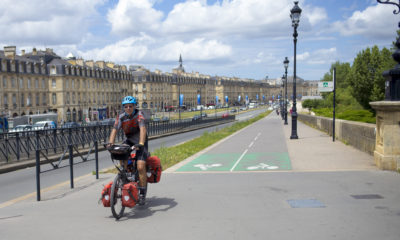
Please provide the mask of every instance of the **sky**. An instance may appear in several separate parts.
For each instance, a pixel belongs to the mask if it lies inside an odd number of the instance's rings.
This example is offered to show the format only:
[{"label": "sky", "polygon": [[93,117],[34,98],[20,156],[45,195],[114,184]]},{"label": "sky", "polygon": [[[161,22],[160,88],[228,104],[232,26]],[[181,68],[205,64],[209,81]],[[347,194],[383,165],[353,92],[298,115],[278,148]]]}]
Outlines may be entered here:
[{"label": "sky", "polygon": [[[272,79],[281,77],[284,73],[283,61],[287,56],[289,60],[288,76],[293,75],[294,50],[293,29],[290,17],[290,11],[294,5],[293,0],[92,0],[3,0],[0,9],[0,49],[4,46],[17,46],[18,54],[23,49],[30,52],[34,46],[38,49],[52,48],[60,57],[66,57],[70,53],[85,60],[110,61],[125,65],[141,65],[152,71],[159,70],[170,73],[177,65],[181,53],[186,72],[198,72],[206,75],[246,78],[258,80],[268,78]],[[298,29],[297,52],[297,76],[307,80],[321,80],[332,64],[337,61],[352,63],[357,54],[368,47],[374,46],[390,48],[396,37],[400,15],[394,15],[395,5],[378,4],[376,0],[300,0],[298,5],[302,10]]]}]

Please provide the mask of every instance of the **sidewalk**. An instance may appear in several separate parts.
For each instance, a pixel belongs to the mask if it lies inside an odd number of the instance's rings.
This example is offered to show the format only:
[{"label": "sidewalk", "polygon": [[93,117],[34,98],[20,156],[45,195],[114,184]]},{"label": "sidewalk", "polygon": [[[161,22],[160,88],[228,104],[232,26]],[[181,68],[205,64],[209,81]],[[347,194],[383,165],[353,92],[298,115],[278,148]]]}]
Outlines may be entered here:
[{"label": "sidewalk", "polygon": [[299,121],[297,123],[297,134],[299,139],[290,140],[291,132],[291,118],[288,117],[288,125],[284,125],[284,131],[289,154],[292,164],[293,171],[328,171],[363,170],[378,170],[374,162],[374,157],[351,146],[337,140],[332,141],[332,137]]}]

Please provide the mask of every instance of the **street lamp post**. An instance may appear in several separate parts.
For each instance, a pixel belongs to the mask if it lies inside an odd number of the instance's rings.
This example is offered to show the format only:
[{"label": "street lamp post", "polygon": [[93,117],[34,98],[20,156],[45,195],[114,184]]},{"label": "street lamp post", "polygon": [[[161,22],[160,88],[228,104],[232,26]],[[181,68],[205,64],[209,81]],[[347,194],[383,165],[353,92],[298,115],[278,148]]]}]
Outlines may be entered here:
[{"label": "street lamp post", "polygon": [[293,38],[294,36],[294,66],[293,87],[293,98],[292,119],[292,129],[290,139],[298,139],[297,130],[297,109],[296,104],[297,104],[296,100],[297,96],[296,91],[296,46],[298,33],[297,32],[297,28],[299,24],[301,12],[302,11],[298,5],[298,1],[294,1],[295,6],[291,9],[291,13],[290,16],[292,20],[292,25],[294,29]]},{"label": "street lamp post", "polygon": [[[393,69],[387,70],[383,72],[383,76],[386,78],[385,85],[385,100],[390,101],[400,101],[400,38],[398,38],[395,44],[396,48],[396,49],[392,55],[393,59],[398,63]],[[397,3],[390,2],[389,0],[377,0],[377,2],[384,4],[390,4],[394,5],[399,9],[392,12],[395,14],[399,14],[400,10],[400,1]],[[400,21],[398,25],[400,29]]]},{"label": "street lamp post", "polygon": [[281,81],[282,81],[281,88],[282,86],[281,90],[280,105],[281,111],[280,111],[281,113],[281,117],[283,121],[284,119],[284,104],[283,106],[284,102],[284,84],[283,79],[284,81],[284,76],[282,76]]},{"label": "street lamp post", "polygon": [[287,103],[288,99],[287,94],[287,71],[289,63],[289,61],[287,57],[285,57],[285,59],[283,63],[284,63],[285,73],[285,97],[284,114],[285,114],[284,118],[285,120],[284,125],[288,125],[287,118]]}]

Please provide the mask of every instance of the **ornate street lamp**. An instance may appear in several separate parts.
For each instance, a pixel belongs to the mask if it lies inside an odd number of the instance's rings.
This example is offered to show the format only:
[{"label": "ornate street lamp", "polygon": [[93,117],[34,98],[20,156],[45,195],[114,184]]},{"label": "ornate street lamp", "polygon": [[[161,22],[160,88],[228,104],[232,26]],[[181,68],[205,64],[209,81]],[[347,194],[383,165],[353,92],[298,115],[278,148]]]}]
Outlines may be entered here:
[{"label": "ornate street lamp", "polygon": [[[386,78],[385,85],[385,100],[392,101],[400,101],[400,38],[398,38],[395,44],[396,48],[395,52],[392,55],[393,59],[398,63],[394,68],[383,72],[383,76]],[[398,0],[399,3],[395,3],[391,2],[388,0],[376,0],[380,3],[385,4],[391,4],[397,6],[398,10],[394,10],[393,13],[398,15],[400,11],[400,0]],[[399,29],[400,27],[400,21],[399,23]]]},{"label": "ornate street lamp", "polygon": [[285,75],[283,75],[281,79],[282,82],[281,87],[282,87],[281,90],[280,104],[281,112],[280,110],[282,120],[284,120],[284,83]]},{"label": "ornate street lamp", "polygon": [[296,46],[298,33],[297,32],[297,28],[299,24],[301,12],[302,11],[298,5],[298,1],[294,1],[295,6],[291,9],[291,13],[290,16],[292,20],[292,26],[294,27],[294,31],[293,35],[294,39],[294,66],[293,87],[293,98],[292,119],[292,129],[290,139],[298,139],[297,130],[297,109],[296,104],[297,104],[296,100],[297,96],[296,91]]},{"label": "ornate street lamp", "polygon": [[288,125],[287,118],[287,103],[288,99],[287,94],[287,71],[289,63],[289,61],[287,57],[285,57],[285,59],[283,63],[284,63],[285,73],[285,100],[284,115],[285,113],[284,120],[285,120],[284,125]]}]

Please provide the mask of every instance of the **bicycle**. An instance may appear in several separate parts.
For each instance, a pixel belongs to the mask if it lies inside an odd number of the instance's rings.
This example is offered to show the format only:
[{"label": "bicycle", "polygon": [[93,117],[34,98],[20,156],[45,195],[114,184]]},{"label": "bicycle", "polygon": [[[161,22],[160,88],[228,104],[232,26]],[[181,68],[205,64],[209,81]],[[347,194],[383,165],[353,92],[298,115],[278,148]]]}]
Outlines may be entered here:
[{"label": "bicycle", "polygon": [[[110,200],[110,205],[112,214],[117,220],[122,217],[125,209],[124,201],[123,197],[131,198],[134,202],[131,207],[134,207],[138,201],[138,191],[137,186],[139,186],[140,181],[139,176],[139,172],[137,169],[137,163],[136,154],[132,153],[134,151],[129,145],[123,144],[121,145],[113,145],[105,148],[111,153],[111,158],[118,172],[112,183],[111,187]],[[123,187],[130,183],[134,183],[132,188],[134,188],[132,194],[132,191],[127,195],[126,191],[129,191]],[[119,165],[115,164],[115,160],[119,160],[121,164]],[[128,160],[128,163],[124,162]],[[146,185],[147,188],[147,182]]]}]

